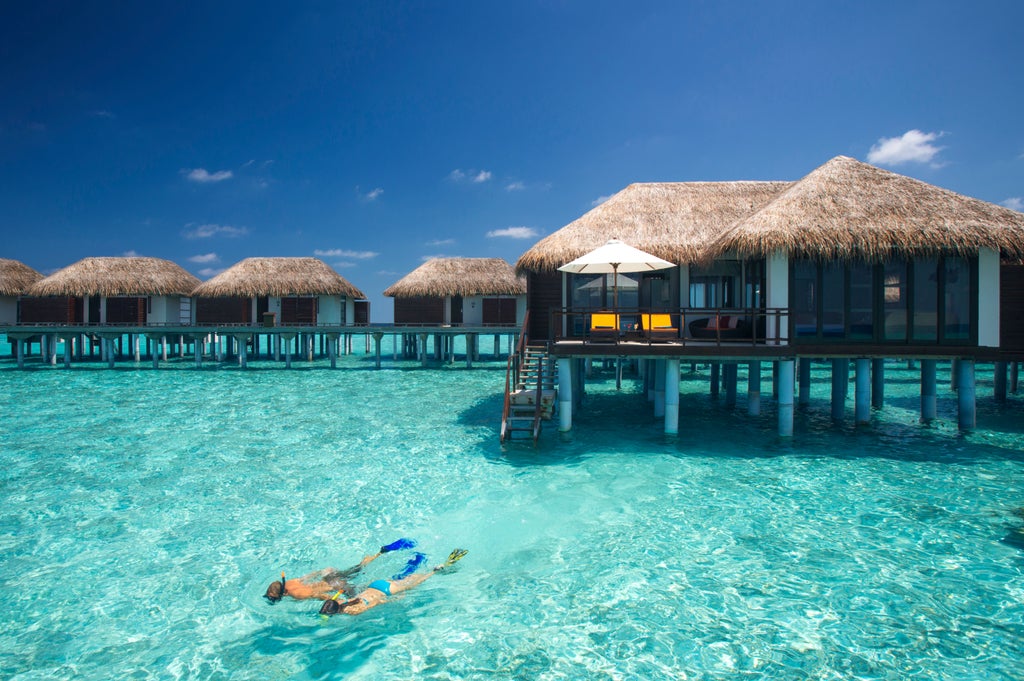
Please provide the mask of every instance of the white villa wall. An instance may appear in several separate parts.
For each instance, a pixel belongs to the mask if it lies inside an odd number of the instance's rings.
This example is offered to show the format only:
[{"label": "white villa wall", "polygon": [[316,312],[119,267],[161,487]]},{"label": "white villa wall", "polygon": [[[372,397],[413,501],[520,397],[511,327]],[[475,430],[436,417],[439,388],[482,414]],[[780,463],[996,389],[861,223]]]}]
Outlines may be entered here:
[{"label": "white villa wall", "polygon": [[344,325],[351,325],[355,323],[355,300],[348,297],[342,298],[344,306]]},{"label": "white villa wall", "polygon": [[[777,251],[767,258],[766,267],[766,290],[765,299],[767,308],[789,308],[789,258],[786,252]],[[780,344],[787,344],[788,338],[788,316],[782,316],[777,320],[771,316],[767,321],[767,337],[769,341],[773,340]]]},{"label": "white villa wall", "polygon": [[983,248],[979,250],[978,263],[978,345],[984,347],[998,347],[1000,343],[1000,285],[999,270],[1000,262],[999,253],[991,249]]},{"label": "white villa wall", "polygon": [[14,325],[17,321],[17,297],[3,296],[0,299],[0,325]]},{"label": "white villa wall", "polygon": [[337,295],[320,295],[318,299],[317,325],[340,325],[344,323],[343,315],[344,311],[343,299]]},{"label": "white villa wall", "polygon": [[481,325],[483,322],[483,296],[468,296],[463,298],[463,323],[466,325]]},{"label": "white villa wall", "polygon": [[180,296],[150,296],[149,311],[147,315],[147,325],[166,324],[170,323],[175,324],[180,323]]}]

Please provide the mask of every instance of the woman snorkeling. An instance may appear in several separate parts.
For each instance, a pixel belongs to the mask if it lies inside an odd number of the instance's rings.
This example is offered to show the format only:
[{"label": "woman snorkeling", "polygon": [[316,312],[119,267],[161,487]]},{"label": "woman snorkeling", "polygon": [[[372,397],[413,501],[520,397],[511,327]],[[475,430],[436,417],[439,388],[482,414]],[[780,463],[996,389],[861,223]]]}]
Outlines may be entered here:
[{"label": "woman snorkeling", "polygon": [[444,562],[426,573],[411,574],[410,565],[414,571],[413,561],[419,557],[417,564],[426,557],[417,553],[404,571],[390,580],[379,579],[371,582],[367,588],[347,600],[341,600],[342,590],[324,602],[320,610],[321,615],[332,615],[337,614],[358,615],[387,601],[389,597],[419,585],[434,575],[446,570],[467,554],[467,550],[455,548]]}]

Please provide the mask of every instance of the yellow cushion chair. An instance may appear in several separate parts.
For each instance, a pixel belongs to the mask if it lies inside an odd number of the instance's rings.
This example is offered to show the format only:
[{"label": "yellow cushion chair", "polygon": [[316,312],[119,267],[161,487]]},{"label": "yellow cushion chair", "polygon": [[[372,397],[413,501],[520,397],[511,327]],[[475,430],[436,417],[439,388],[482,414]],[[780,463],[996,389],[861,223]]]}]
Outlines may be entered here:
[{"label": "yellow cushion chair", "polygon": [[668,313],[645,313],[641,315],[641,323],[643,332],[645,337],[652,341],[659,340],[665,341],[670,340],[674,340],[679,338],[679,328],[673,324],[672,315]]},{"label": "yellow cushion chair", "polygon": [[592,342],[612,342],[617,343],[619,335],[619,315],[615,313],[605,312],[596,312],[591,314],[591,320],[589,332],[589,340]]}]

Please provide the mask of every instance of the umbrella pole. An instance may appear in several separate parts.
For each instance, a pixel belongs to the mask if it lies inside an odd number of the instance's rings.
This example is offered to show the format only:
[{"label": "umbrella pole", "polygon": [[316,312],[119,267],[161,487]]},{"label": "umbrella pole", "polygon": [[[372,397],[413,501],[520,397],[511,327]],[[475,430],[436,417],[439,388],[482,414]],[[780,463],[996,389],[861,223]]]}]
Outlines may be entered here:
[{"label": "umbrella pole", "polygon": [[618,311],[617,298],[617,264],[612,262],[613,270],[613,309],[616,313]]}]

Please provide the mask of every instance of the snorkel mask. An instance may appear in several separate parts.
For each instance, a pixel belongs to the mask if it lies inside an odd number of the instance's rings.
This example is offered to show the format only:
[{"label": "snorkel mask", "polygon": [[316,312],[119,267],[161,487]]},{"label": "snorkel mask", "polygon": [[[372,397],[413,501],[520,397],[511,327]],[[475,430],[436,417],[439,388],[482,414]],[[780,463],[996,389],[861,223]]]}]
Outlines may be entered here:
[{"label": "snorkel mask", "polygon": [[325,600],[319,612],[323,616],[333,615],[338,613],[351,602],[350,601],[340,602],[339,599],[343,592],[339,590],[329,599]]},{"label": "snorkel mask", "polygon": [[[273,604],[281,600],[286,593],[286,583],[285,572],[282,570],[280,581],[278,582],[274,582],[268,587],[264,597],[272,604]],[[275,586],[280,585],[279,592],[276,592]]]}]

